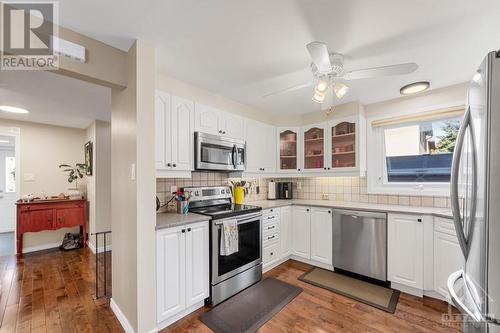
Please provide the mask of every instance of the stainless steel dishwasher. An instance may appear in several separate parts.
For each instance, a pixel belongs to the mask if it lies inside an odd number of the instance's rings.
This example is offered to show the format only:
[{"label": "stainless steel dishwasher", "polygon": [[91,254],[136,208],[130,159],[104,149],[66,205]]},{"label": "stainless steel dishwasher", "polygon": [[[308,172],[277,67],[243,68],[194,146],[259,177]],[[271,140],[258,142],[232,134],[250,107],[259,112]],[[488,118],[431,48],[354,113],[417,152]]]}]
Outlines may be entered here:
[{"label": "stainless steel dishwasher", "polygon": [[333,267],[383,281],[387,281],[387,217],[386,213],[333,209]]}]

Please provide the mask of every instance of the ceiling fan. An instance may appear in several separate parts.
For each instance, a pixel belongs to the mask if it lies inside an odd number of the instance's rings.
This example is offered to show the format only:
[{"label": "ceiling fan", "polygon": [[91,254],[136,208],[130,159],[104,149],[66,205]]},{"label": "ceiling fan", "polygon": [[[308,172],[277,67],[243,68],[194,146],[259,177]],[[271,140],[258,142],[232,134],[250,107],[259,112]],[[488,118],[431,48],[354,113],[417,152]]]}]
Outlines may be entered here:
[{"label": "ceiling fan", "polygon": [[418,66],[416,63],[406,63],[365,69],[349,71],[344,71],[344,58],[342,54],[338,53],[330,53],[325,43],[317,41],[314,41],[306,45],[306,47],[312,59],[311,68],[314,79],[313,81],[308,82],[290,87],[264,95],[263,98],[295,91],[310,86],[315,86],[314,93],[312,99],[314,102],[323,103],[330,87],[339,100],[348,92],[349,87],[344,81],[385,76],[409,74],[417,70]]}]

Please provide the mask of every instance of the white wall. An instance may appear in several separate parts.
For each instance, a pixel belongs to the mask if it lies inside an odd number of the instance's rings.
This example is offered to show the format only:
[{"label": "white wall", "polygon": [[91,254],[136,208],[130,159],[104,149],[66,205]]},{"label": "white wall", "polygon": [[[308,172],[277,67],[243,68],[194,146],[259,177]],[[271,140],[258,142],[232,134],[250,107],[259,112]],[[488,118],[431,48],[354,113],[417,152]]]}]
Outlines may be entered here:
[{"label": "white wall", "polygon": [[[84,154],[85,130],[10,120],[0,119],[0,127],[15,127],[20,128],[20,174],[21,179],[19,193],[20,195],[32,193],[38,196],[43,192],[49,195],[55,195],[66,192],[69,187],[74,187],[67,182],[67,174],[57,167],[63,163],[72,164],[84,162]],[[65,232],[78,232],[78,227],[74,228],[65,228],[54,231],[44,231],[36,233],[24,233],[23,249],[39,249],[43,247],[62,243]],[[34,181],[24,181],[26,174],[34,174]],[[81,187],[85,188],[85,182],[81,181]]]},{"label": "white wall", "polygon": [[[154,331],[156,327],[155,238],[155,227],[156,221],[155,202],[154,131],[154,111],[155,69],[154,48],[137,41],[129,51],[127,57],[127,88],[122,90],[114,89],[112,95],[112,140],[112,218],[113,240],[112,263],[113,302],[121,311],[134,331],[139,333]],[[135,165],[135,176],[131,171]]]},{"label": "white wall", "polygon": [[[89,238],[89,245],[91,249],[95,249],[95,237],[90,235],[96,232],[108,231],[111,230],[111,123],[102,121],[94,121],[86,130],[86,137],[85,142],[91,141],[93,144],[93,174],[87,177],[87,197],[89,204],[88,228]],[[103,236],[99,236],[99,251],[102,251],[103,241]],[[107,236],[107,245],[111,245],[111,234]]]}]

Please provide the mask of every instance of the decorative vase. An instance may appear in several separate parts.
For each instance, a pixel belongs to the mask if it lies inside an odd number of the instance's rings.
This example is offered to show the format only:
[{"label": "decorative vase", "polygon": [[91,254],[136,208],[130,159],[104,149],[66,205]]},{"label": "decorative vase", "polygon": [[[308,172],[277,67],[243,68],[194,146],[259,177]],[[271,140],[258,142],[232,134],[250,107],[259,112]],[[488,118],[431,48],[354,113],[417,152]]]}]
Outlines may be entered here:
[{"label": "decorative vase", "polygon": [[77,188],[69,188],[66,193],[66,195],[70,198],[68,199],[75,200],[81,199],[84,197],[84,193],[82,191]]}]

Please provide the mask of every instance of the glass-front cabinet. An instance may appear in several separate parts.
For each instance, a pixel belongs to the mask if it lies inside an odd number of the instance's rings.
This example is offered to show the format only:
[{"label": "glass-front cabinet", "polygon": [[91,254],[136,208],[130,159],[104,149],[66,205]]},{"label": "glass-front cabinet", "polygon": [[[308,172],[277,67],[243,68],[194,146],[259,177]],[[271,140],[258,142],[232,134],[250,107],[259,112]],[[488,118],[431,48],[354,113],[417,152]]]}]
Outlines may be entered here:
[{"label": "glass-front cabinet", "polygon": [[327,170],[326,165],[326,150],[327,136],[326,134],[327,130],[323,123],[320,125],[314,125],[302,128],[302,136],[303,140],[302,144],[303,150],[302,148],[303,167],[304,171],[314,171]]},{"label": "glass-front cabinet", "polygon": [[328,127],[329,133],[328,162],[327,169],[329,173],[344,175],[354,175],[358,174],[363,175],[366,173],[366,121],[364,117],[360,115],[335,119],[329,122]]},{"label": "glass-front cabinet", "polygon": [[345,121],[331,127],[331,169],[340,168],[351,168],[356,167],[356,123]]},{"label": "glass-front cabinet", "polygon": [[299,141],[299,128],[279,128],[278,131],[279,151],[278,154],[279,158],[278,159],[278,170],[288,172],[295,172],[299,171]]}]

